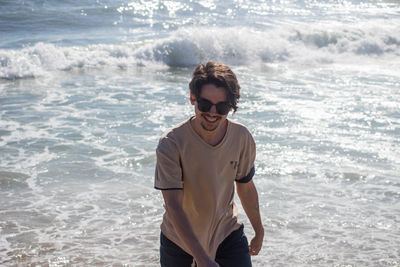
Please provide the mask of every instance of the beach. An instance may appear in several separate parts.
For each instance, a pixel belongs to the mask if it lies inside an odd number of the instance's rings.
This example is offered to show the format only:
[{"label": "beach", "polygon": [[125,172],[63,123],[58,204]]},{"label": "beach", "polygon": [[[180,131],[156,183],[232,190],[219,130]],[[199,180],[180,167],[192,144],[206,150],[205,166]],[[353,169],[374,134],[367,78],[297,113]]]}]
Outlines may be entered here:
[{"label": "beach", "polygon": [[[242,85],[238,111],[227,118],[245,125],[253,135],[257,148],[254,182],[257,186],[265,235],[263,247],[259,255],[252,257],[253,266],[400,266],[400,5],[398,1],[178,1],[3,1],[0,11],[0,266],[159,266],[159,228],[164,210],[161,192],[154,189],[155,149],[163,132],[193,115],[188,86],[194,66],[209,60],[223,62],[232,67]],[[237,198],[239,220],[245,224],[245,233],[250,240],[254,232]]]}]

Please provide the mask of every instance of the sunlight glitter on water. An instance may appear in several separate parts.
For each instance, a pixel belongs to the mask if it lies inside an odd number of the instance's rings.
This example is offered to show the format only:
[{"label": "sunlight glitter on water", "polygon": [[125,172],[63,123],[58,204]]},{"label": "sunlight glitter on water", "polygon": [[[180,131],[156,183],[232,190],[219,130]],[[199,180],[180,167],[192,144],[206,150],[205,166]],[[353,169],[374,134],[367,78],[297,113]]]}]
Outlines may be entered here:
[{"label": "sunlight glitter on water", "polygon": [[[387,1],[271,1],[257,4],[253,1],[225,2],[187,2],[143,3],[104,0],[99,2],[7,2],[0,14],[2,37],[0,44],[0,263],[5,266],[26,265],[61,266],[75,265],[158,266],[158,239],[163,210],[161,193],[153,189],[155,150],[161,132],[193,115],[193,107],[189,104],[188,83],[193,68],[198,62],[213,59],[232,65],[243,89],[238,112],[230,118],[246,125],[253,134],[257,144],[256,178],[266,235],[262,253],[253,259],[253,266],[399,266],[400,207],[399,178],[400,155],[399,54],[400,45],[398,3]],[[240,209],[240,219],[246,223],[245,233],[251,238],[251,226]],[[28,26],[31,34],[25,34]]]}]

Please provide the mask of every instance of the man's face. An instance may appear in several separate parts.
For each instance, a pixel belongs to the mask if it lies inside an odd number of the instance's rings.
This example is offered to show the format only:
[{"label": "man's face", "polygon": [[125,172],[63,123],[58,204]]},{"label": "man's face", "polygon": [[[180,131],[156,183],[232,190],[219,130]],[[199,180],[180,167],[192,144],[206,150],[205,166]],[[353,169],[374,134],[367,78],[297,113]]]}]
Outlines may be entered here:
[{"label": "man's face", "polygon": [[206,112],[200,111],[198,107],[198,103],[195,99],[193,95],[191,95],[191,103],[195,106],[195,110],[196,118],[198,118],[201,126],[202,126],[203,130],[210,132],[214,131],[221,125],[225,122],[228,114],[224,115],[218,114],[215,104],[222,102],[227,102],[227,94],[225,88],[221,87],[217,87],[213,84],[207,84],[202,87],[201,91],[200,98],[210,101],[213,105],[211,106],[210,110]]}]

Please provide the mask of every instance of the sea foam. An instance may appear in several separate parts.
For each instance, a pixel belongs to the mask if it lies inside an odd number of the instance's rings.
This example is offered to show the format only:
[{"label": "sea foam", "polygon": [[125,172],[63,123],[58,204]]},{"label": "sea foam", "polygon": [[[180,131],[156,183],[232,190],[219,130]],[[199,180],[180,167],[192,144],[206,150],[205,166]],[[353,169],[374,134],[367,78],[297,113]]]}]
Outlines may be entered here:
[{"label": "sea foam", "polygon": [[363,59],[371,59],[388,55],[392,58],[398,58],[400,54],[400,31],[394,31],[395,26],[389,26],[384,30],[368,25],[363,28],[359,25],[351,27],[340,25],[328,28],[321,25],[309,28],[289,26],[281,26],[263,31],[251,29],[245,27],[215,28],[194,27],[182,28],[172,33],[166,38],[136,42],[130,42],[112,45],[104,44],[85,46],[61,47],[48,43],[38,43],[19,50],[0,50],[0,77],[4,79],[11,79],[42,76],[47,75],[53,71],[64,71],[74,69],[113,67],[122,69],[139,66],[150,66],[191,67],[207,60],[217,60],[233,65],[249,65],[261,63],[273,63],[285,61],[292,61],[300,64],[314,62],[325,63],[354,61],[358,62]]}]

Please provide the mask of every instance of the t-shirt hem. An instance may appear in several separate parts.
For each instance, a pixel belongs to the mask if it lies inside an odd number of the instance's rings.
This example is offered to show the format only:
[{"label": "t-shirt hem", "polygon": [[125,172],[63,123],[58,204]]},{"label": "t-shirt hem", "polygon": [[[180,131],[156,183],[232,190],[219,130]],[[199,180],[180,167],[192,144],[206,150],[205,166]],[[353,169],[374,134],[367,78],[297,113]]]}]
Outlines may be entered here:
[{"label": "t-shirt hem", "polygon": [[160,190],[183,190],[183,188],[162,188],[155,186],[154,187],[155,189]]},{"label": "t-shirt hem", "polygon": [[234,180],[239,183],[247,183],[251,181],[254,176],[255,172],[255,168],[253,167],[252,167],[248,175],[239,179]]}]

